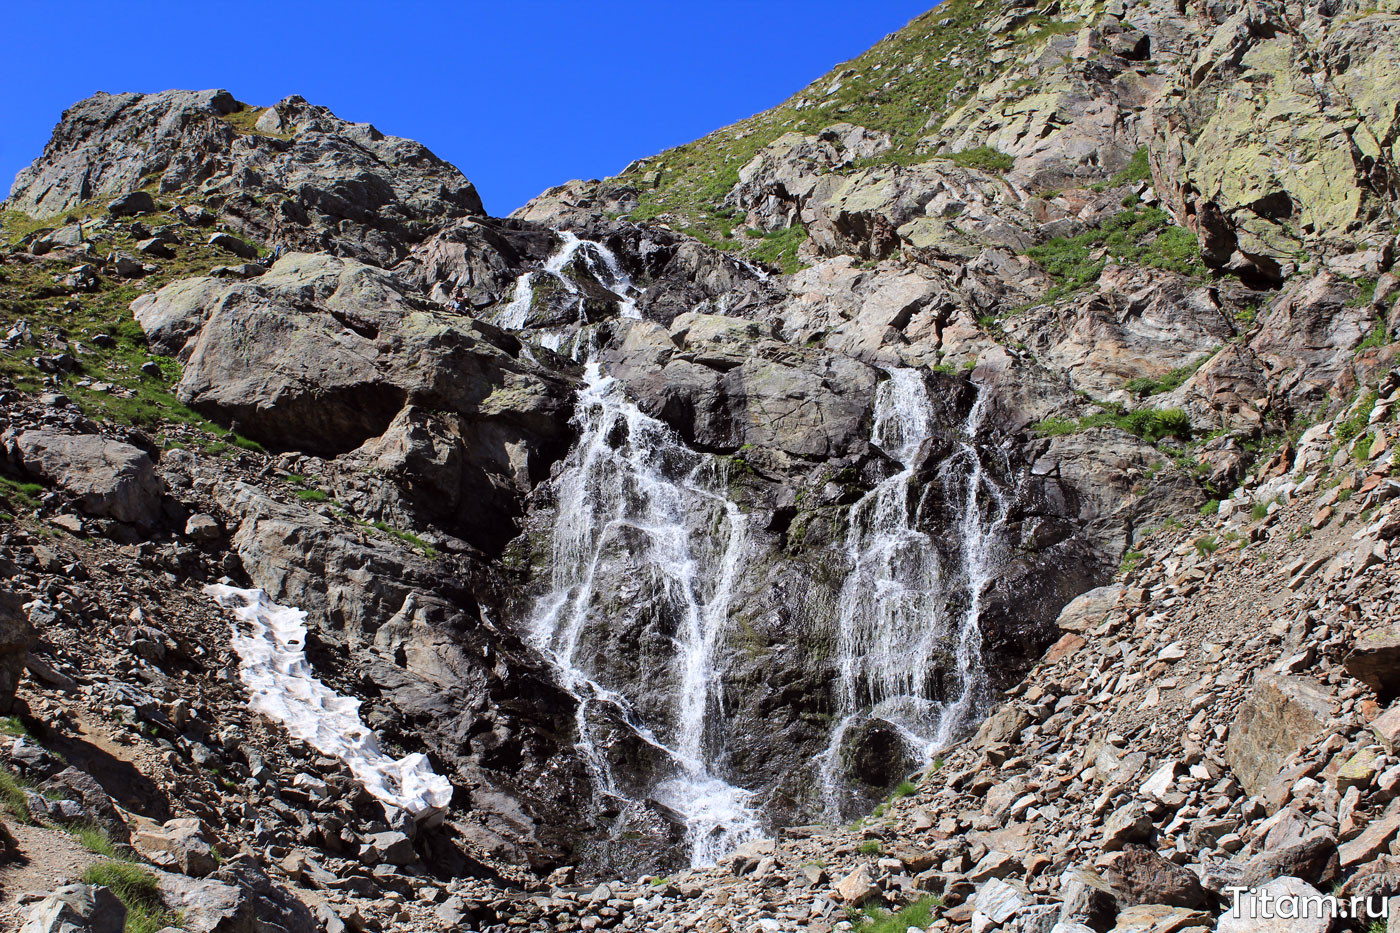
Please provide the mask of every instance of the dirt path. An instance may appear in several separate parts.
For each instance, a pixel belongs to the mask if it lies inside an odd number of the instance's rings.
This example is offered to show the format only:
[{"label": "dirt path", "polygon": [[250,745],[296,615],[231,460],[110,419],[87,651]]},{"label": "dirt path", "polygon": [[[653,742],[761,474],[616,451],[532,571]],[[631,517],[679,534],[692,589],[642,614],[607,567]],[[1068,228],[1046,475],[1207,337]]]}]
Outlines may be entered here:
[{"label": "dirt path", "polygon": [[7,821],[7,826],[19,844],[22,860],[0,865],[0,930],[17,930],[21,922],[22,909],[19,900],[23,895],[33,893],[43,894],[78,878],[89,865],[97,861],[98,857],[81,846],[73,836],[62,831]]}]

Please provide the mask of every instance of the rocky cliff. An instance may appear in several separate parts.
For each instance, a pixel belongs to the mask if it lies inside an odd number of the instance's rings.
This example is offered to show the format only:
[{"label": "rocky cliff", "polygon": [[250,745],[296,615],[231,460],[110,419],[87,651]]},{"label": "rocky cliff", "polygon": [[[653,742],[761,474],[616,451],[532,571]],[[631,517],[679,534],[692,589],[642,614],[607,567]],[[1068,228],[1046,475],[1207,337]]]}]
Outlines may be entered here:
[{"label": "rocky cliff", "polygon": [[[766,879],[790,858],[757,839],[865,814],[910,774],[937,805],[936,858],[866,866],[869,884],[768,921],[831,926],[837,906],[939,892],[950,909],[987,878],[1029,880],[1020,908],[1066,896],[1043,869],[1089,858],[1110,793],[1089,814],[1053,803],[1073,776],[1021,775],[1015,748],[1064,729],[1066,768],[1087,741],[1128,742],[1068,727],[1080,691],[1044,677],[1095,637],[1100,679],[1135,685],[1141,653],[1074,619],[1074,598],[1141,564],[1167,526],[1230,510],[1290,458],[1304,429],[1384,454],[1395,347],[1396,10],[1342,5],[944,3],[779,107],[604,179],[555,187],[508,218],[489,218],[465,176],[421,147],[294,98],[256,109],[221,91],[101,95],[74,105],[7,200],[0,291],[4,312],[3,557],[20,610],[6,614],[0,688],[21,677],[14,780],[58,781],[57,751],[96,787],[56,810],[16,782],[15,816],[47,826],[100,824],[121,840],[140,827],[167,906],[257,914],[278,877],[320,911],[283,922],[402,926],[558,922],[593,904],[598,925],[653,929],[666,898],[714,894],[702,873],[685,890],[540,903],[521,893],[539,884],[701,868],[741,846]],[[352,768],[248,710],[232,622],[202,590],[222,578],[306,613],[306,662],[393,751],[420,754],[456,788],[447,811],[419,821],[357,785]],[[1170,861],[1201,869],[1221,846],[1162,818],[1226,820],[1252,846],[1252,805],[1221,787],[1218,801],[1148,803]],[[1048,814],[1050,828],[979,843],[1007,813],[963,819],[967,787],[990,789],[963,769],[1002,768]],[[1225,768],[1255,796],[1294,749],[1215,748],[1205,736],[1191,749],[1156,749],[1195,774]],[[1151,578],[1126,606],[1167,599],[1141,639],[1223,641],[1177,582]],[[1222,728],[1240,690],[1179,697],[1165,681],[1154,689]],[[194,885],[189,847],[231,855],[245,842],[262,855]],[[948,867],[979,847],[1006,857],[986,875]],[[1322,649],[1300,633],[1289,641],[1299,676]],[[381,889],[443,903],[366,906]],[[1248,656],[1240,677],[1273,662],[1270,641]],[[1027,701],[1002,709],[964,746],[1006,690]],[[942,792],[933,759],[961,763]]]}]

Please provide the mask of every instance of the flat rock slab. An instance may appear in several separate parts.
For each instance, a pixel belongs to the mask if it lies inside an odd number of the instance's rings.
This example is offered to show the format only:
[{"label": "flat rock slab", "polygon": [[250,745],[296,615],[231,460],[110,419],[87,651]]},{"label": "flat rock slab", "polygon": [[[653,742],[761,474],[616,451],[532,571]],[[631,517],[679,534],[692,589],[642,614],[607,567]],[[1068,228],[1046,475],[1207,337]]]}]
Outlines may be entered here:
[{"label": "flat rock slab", "polygon": [[76,497],[80,508],[88,514],[142,526],[153,525],[159,516],[164,485],[147,454],[133,446],[97,435],[70,435],[44,431],[26,431],[15,440],[15,448],[22,467],[29,474],[48,480]]}]

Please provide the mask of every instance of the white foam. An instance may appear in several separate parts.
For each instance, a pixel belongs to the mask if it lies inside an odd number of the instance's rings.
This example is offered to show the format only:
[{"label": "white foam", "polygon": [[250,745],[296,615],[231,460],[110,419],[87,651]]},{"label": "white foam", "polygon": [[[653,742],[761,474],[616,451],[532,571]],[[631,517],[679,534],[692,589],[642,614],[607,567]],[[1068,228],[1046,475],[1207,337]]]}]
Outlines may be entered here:
[{"label": "white foam", "polygon": [[235,624],[231,642],[240,659],[240,676],[249,693],[249,708],[284,724],[289,734],[342,761],[371,795],[424,821],[440,819],[450,803],[453,789],[447,779],[435,773],[424,755],[415,753],[396,760],[381,751],[375,735],[359,718],[360,700],[338,694],[316,678],[304,652],[306,634],[305,611],[275,604],[263,591],[210,583],[203,591],[245,623],[246,633]]}]

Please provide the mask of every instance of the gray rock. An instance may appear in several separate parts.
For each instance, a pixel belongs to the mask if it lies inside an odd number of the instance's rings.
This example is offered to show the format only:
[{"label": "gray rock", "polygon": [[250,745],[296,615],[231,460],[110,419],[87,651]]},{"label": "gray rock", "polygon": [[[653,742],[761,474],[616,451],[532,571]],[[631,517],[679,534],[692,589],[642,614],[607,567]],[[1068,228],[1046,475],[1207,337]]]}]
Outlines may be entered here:
[{"label": "gray rock", "polygon": [[1191,909],[1203,909],[1210,905],[1210,897],[1194,873],[1163,858],[1152,850],[1141,846],[1129,846],[1100,868],[1102,877],[1116,892],[1120,906],[1158,904]]},{"label": "gray rock", "polygon": [[0,591],[0,714],[9,713],[13,707],[16,688],[25,669],[29,649],[36,636],[34,628],[24,611],[19,597],[8,592]]},{"label": "gray rock", "polygon": [[152,195],[145,191],[137,190],[121,196],[110,202],[107,207],[108,211],[112,216],[121,217],[150,213],[156,211],[156,204]]},{"label": "gray rock", "polygon": [[241,258],[249,260],[256,259],[258,255],[258,248],[230,234],[221,232],[209,236],[208,245],[227,251]]},{"label": "gray rock", "polygon": [[409,246],[456,218],[483,214],[479,195],[461,173],[416,142],[383,134],[368,124],[351,124],[295,95],[278,103],[258,121],[290,139],[255,138],[254,145],[224,118],[242,106],[225,90],[95,95],[69,108],[42,157],[19,174],[10,192],[9,207],[39,218],[58,215],[93,197],[110,197],[140,187],[157,174],[160,192],[224,196],[221,220],[243,236],[262,242],[276,226],[284,243],[310,249],[338,243],[338,251],[386,265],[406,255]]},{"label": "gray rock", "polygon": [[79,507],[89,514],[147,527],[155,524],[160,516],[164,484],[147,454],[135,447],[97,435],[69,435],[43,431],[27,431],[14,440],[20,465],[30,474],[53,482],[78,499]]},{"label": "gray rock", "polygon": [[360,850],[360,859],[371,866],[386,863],[390,865],[401,866],[413,864],[418,858],[411,839],[402,832],[389,831],[370,834],[365,837],[365,841]]},{"label": "gray rock", "polygon": [[103,886],[76,884],[60,887],[29,909],[19,933],[122,933],[126,921],[127,909],[111,890]]},{"label": "gray rock", "polygon": [[152,864],[195,877],[203,877],[214,871],[217,865],[208,831],[200,820],[193,818],[169,820],[159,828],[152,827],[138,830],[132,837],[131,845]]}]

